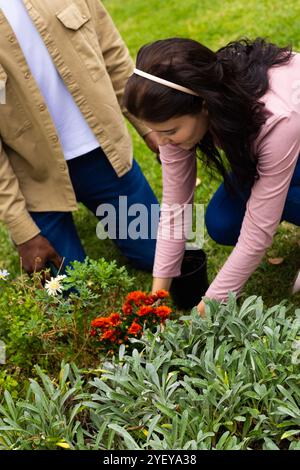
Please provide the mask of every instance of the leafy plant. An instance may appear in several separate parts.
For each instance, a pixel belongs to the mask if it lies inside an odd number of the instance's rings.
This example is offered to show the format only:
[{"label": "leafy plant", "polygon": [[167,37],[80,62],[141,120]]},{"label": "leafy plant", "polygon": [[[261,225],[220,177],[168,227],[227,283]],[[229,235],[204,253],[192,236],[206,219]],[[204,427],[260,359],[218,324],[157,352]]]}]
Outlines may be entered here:
[{"label": "leafy plant", "polygon": [[86,367],[94,362],[99,353],[90,344],[90,323],[91,319],[114,309],[120,305],[127,289],[133,284],[133,278],[129,276],[125,268],[118,268],[115,262],[108,262],[103,259],[97,261],[87,258],[83,263],[73,262],[73,268],[67,268],[67,277],[58,277],[58,282],[52,282],[56,289],[43,288],[42,277],[38,272],[31,278],[24,274],[13,280],[8,279],[5,272],[5,280],[1,280],[0,313],[0,324],[1,340],[5,342],[7,361],[13,374],[13,368],[22,370],[24,376],[30,374],[34,365],[37,364],[51,372],[57,371],[62,360],[71,361],[78,361],[79,365]]},{"label": "leafy plant", "polygon": [[[254,296],[248,299],[239,307],[234,297],[230,296],[228,304],[223,306],[213,301],[207,302],[207,319],[200,318],[196,310],[177,321],[167,320],[163,329],[158,325],[155,332],[145,328],[142,338],[131,338],[132,345],[138,346],[130,353],[122,343],[117,354],[108,361],[103,359],[96,369],[79,370],[64,364],[60,376],[67,377],[62,388],[56,380],[39,374],[41,384],[38,388],[36,381],[31,382],[26,400],[13,400],[7,392],[6,400],[0,410],[0,438],[5,448],[54,448],[59,441],[72,449],[86,448],[115,449],[299,449],[300,409],[300,367],[295,348],[300,335],[300,310],[292,311],[282,304],[265,310],[261,299]],[[68,402],[63,398],[69,389],[72,399]],[[37,404],[45,408],[36,410]],[[61,427],[53,427],[58,421]]]}]

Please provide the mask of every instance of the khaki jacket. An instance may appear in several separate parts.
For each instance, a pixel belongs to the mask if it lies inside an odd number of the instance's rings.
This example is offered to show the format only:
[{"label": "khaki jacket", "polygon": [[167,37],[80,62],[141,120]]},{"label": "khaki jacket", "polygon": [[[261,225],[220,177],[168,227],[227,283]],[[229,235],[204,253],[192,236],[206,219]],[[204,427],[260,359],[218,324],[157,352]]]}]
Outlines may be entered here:
[{"label": "khaki jacket", "polygon": [[[55,127],[43,98],[31,73],[14,33],[0,8],[0,83],[2,102],[5,87],[6,104],[0,104],[0,219],[6,224],[15,243],[20,244],[32,238],[40,232],[28,211],[72,211],[77,209],[76,199],[69,175],[67,166]],[[138,131],[143,136],[150,131],[122,109],[122,95],[127,80],[133,71],[133,63],[126,47],[106,10],[99,0],[24,0],[25,5],[51,56],[60,74],[87,122],[97,138],[118,176],[123,176],[132,166],[132,143],[122,113],[126,115]]]}]

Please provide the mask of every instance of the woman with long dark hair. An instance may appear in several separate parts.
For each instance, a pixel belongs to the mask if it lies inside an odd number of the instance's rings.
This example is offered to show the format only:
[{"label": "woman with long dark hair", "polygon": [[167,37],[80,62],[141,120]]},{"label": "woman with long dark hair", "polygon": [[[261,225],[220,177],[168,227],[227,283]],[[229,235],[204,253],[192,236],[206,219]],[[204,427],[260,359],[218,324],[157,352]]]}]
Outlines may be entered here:
[{"label": "woman with long dark hair", "polygon": [[[239,294],[248,278],[259,264],[266,250],[270,246],[278,224],[284,220],[300,226],[300,54],[294,53],[290,47],[281,48],[260,38],[254,40],[244,39],[230,43],[216,52],[191,39],[172,38],[155,42],[141,48],[138,54],[135,72],[128,81],[124,98],[127,109],[156,133],[160,146],[160,157],[163,169],[163,206],[168,207],[175,203],[183,206],[192,203],[196,178],[196,154],[201,155],[208,164],[220,172],[224,181],[212,198],[206,210],[206,226],[211,237],[219,243],[236,246],[204,296],[225,302],[229,291]],[[162,288],[168,289],[174,276],[179,276],[186,240],[164,239],[159,230],[155,257],[153,291]],[[160,229],[169,215],[166,209],[161,211]],[[200,313],[204,314],[204,301],[197,306]]]}]

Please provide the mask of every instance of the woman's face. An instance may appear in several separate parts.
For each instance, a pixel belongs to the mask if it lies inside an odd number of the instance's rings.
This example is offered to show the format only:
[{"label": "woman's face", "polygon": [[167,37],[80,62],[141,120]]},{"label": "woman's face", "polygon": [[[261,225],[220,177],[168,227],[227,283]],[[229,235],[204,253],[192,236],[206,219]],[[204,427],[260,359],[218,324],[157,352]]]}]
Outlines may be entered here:
[{"label": "woman's face", "polygon": [[199,143],[207,132],[209,126],[207,110],[204,107],[200,113],[193,115],[185,115],[172,118],[162,123],[157,123],[146,121],[144,121],[149,128],[156,133],[158,139],[159,145],[174,144],[186,150],[192,149],[195,145]]}]

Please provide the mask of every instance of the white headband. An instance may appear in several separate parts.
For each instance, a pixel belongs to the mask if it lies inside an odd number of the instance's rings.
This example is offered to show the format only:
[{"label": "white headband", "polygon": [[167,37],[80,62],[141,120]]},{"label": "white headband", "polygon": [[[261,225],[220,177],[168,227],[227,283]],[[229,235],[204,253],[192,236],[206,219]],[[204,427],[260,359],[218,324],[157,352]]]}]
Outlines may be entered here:
[{"label": "white headband", "polygon": [[134,67],[134,72],[135,74],[150,80],[161,84],[169,87],[183,92],[189,94],[196,96],[200,96],[197,93],[190,89],[161,78],[158,77],[147,73],[135,68]]}]

